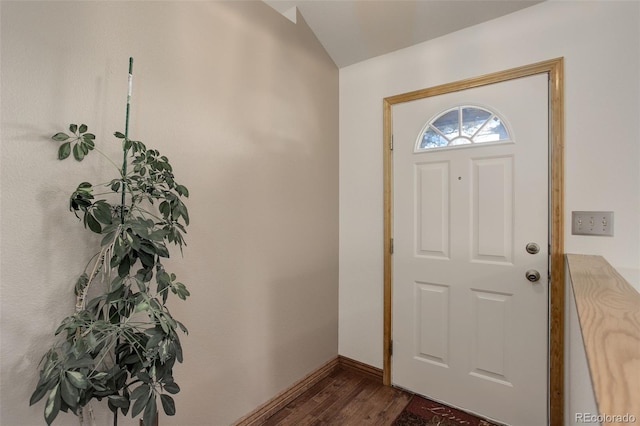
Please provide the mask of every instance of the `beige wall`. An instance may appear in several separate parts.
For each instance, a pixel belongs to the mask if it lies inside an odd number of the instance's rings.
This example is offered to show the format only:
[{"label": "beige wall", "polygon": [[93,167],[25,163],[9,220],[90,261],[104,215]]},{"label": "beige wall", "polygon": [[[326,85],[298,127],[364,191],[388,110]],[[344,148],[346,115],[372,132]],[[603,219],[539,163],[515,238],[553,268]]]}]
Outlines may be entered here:
[{"label": "beige wall", "polygon": [[[135,57],[131,135],[169,156],[179,180],[192,191],[188,205],[192,220],[183,259],[176,249],[168,266],[190,287],[191,299],[171,305],[174,315],[188,326],[191,334],[183,339],[185,363],[176,367],[176,378],[183,390],[177,395],[177,416],[160,424],[201,425],[227,425],[337,354],[338,304],[338,71],[303,21],[293,24],[260,2],[1,2],[1,85],[2,103],[1,180],[1,425],[42,425],[42,403],[28,408],[28,400],[37,380],[36,367],[60,320],[73,311],[73,285],[97,242],[67,210],[67,196],[81,180],[102,181],[114,176],[112,168],[95,154],[82,164],[56,161],[56,145],[47,138],[70,122],[86,123],[95,130],[106,153],[117,157],[117,141],[108,135],[123,129],[128,56]],[[75,417],[61,415],[59,424],[75,424]]]}]

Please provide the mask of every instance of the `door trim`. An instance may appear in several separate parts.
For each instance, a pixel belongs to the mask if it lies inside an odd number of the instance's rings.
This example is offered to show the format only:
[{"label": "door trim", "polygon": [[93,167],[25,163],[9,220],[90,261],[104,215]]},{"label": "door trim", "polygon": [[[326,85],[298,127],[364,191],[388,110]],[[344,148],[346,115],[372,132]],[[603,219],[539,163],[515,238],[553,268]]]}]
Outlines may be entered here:
[{"label": "door trim", "polygon": [[549,169],[550,271],[549,294],[549,381],[548,397],[550,426],[561,426],[564,419],[564,243],[564,87],[563,57],[545,61],[441,85],[388,97],[383,99],[383,179],[384,215],[383,246],[384,250],[383,361],[383,381],[385,385],[391,385],[392,299],[392,229],[393,217],[392,202],[393,198],[392,173],[392,106],[401,103],[539,74],[547,74],[550,82],[549,89]]}]

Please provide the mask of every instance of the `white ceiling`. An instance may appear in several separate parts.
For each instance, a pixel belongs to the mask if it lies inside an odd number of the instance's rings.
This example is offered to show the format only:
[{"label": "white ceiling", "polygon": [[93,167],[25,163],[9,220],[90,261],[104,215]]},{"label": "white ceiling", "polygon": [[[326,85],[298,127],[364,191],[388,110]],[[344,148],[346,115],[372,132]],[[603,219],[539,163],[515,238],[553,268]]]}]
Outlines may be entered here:
[{"label": "white ceiling", "polygon": [[543,0],[262,0],[290,19],[295,20],[295,6],[299,10],[306,22],[339,68],[422,42],[517,11],[541,2]]}]

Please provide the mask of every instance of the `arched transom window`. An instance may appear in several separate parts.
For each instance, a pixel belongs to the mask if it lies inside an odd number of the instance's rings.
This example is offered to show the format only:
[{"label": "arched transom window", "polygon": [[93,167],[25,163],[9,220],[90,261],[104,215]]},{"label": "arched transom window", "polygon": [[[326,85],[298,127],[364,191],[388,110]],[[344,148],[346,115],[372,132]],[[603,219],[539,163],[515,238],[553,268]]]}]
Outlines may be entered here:
[{"label": "arched transom window", "polygon": [[421,131],[416,144],[416,152],[440,148],[487,143],[502,143],[511,141],[511,137],[504,120],[494,112],[484,107],[466,105],[452,108],[437,115],[425,125]]}]

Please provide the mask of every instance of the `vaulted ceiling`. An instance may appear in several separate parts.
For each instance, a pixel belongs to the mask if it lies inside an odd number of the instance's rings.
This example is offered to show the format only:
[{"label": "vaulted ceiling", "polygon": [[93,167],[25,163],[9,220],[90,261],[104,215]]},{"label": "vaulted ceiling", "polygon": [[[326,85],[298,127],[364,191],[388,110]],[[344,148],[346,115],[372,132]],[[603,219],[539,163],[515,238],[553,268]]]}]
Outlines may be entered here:
[{"label": "vaulted ceiling", "polygon": [[543,0],[262,0],[295,22],[296,7],[338,67],[344,67],[377,56],[419,43],[514,12],[541,2]]}]

